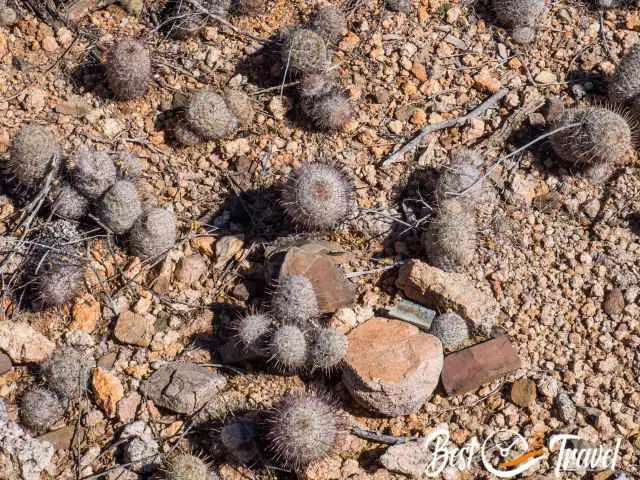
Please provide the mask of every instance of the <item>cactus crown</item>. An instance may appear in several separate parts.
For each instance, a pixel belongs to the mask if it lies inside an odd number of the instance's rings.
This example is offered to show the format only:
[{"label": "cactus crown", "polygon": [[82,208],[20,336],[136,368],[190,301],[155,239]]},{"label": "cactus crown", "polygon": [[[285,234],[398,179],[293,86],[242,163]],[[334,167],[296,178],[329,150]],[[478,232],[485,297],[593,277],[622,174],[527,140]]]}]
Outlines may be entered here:
[{"label": "cactus crown", "polygon": [[36,388],[25,393],[20,404],[20,417],[23,423],[30,429],[37,433],[43,433],[47,431],[62,417],[64,410],[62,405],[54,393],[44,388]]},{"label": "cactus crown", "polygon": [[307,277],[300,275],[282,276],[277,287],[272,296],[271,305],[272,312],[276,319],[281,322],[290,323],[297,323],[304,326],[310,320],[318,316],[319,312],[318,300],[312,284]]},{"label": "cactus crown", "polygon": [[154,258],[165,254],[175,245],[176,237],[176,224],[174,214],[168,210],[161,208],[153,208],[139,217],[135,222],[129,233],[129,248],[131,253],[143,259]]},{"label": "cactus crown", "polygon": [[252,102],[248,95],[244,91],[233,89],[227,89],[224,94],[224,99],[227,106],[231,112],[237,119],[242,127],[246,127],[250,125],[254,118],[255,114]]},{"label": "cactus crown", "polygon": [[303,100],[302,107],[304,112],[313,122],[316,127],[325,130],[340,130],[344,128],[346,124],[354,118],[355,114],[352,103],[349,99],[340,89],[332,88],[328,93],[315,97]]},{"label": "cactus crown", "polygon": [[222,139],[231,134],[239,125],[239,121],[230,110],[224,98],[213,91],[207,90],[201,90],[193,94],[190,99],[186,108],[185,114],[185,118],[191,130],[196,134],[206,140]]},{"label": "cactus crown", "polygon": [[616,70],[615,74],[608,87],[609,100],[613,102],[625,103],[640,95],[640,46],[636,45],[629,54],[623,57]]},{"label": "cactus crown", "polygon": [[307,343],[305,334],[298,326],[285,324],[278,328],[272,333],[269,344],[270,361],[279,369],[285,372],[294,371],[303,368],[306,364],[308,352]]},{"label": "cactus crown", "polygon": [[89,380],[91,370],[95,363],[92,357],[83,354],[71,347],[63,347],[56,350],[41,366],[41,372],[50,389],[57,393],[60,398],[67,401],[80,398],[85,391]]},{"label": "cactus crown", "polygon": [[292,72],[301,74],[316,73],[321,73],[327,70],[329,66],[329,58],[325,42],[320,35],[311,30],[300,28],[289,32],[282,46],[281,53],[281,58],[284,68],[288,66],[288,70]]},{"label": "cactus crown", "polygon": [[481,176],[479,167],[482,165],[482,159],[479,154],[471,150],[464,149],[457,152],[453,157],[449,165],[443,169],[436,186],[436,197],[440,200],[450,197],[450,193],[459,193],[471,188],[466,194],[467,197],[476,198],[482,193],[482,186],[481,182],[475,183]]},{"label": "cactus crown", "polygon": [[468,323],[459,315],[452,312],[448,312],[435,317],[430,328],[430,333],[438,337],[446,348],[451,349],[455,349],[462,345],[469,337],[471,332]]},{"label": "cactus crown", "polygon": [[233,328],[235,332],[235,336],[242,348],[247,349],[260,349],[270,330],[274,320],[268,315],[263,313],[255,313],[239,317],[234,323]]},{"label": "cactus crown", "polygon": [[256,441],[257,432],[254,424],[247,419],[238,419],[225,425],[220,432],[220,440],[227,454],[237,462],[243,465],[248,465],[255,461],[259,454],[258,447]]},{"label": "cactus crown", "polygon": [[337,367],[345,357],[348,347],[348,341],[346,336],[342,333],[334,329],[328,328],[321,328],[315,332],[313,344],[312,343],[310,354],[312,369],[319,369],[325,372],[329,372]]},{"label": "cactus crown", "polygon": [[184,453],[175,456],[169,459],[166,464],[162,468],[162,477],[167,480],[211,480],[211,476],[209,469],[204,461],[195,455]]},{"label": "cactus crown", "polygon": [[37,187],[49,172],[51,168],[57,169],[59,163],[56,158],[60,156],[60,148],[53,134],[46,128],[36,124],[23,125],[14,138],[7,166],[8,174],[12,176],[17,183],[29,187]]},{"label": "cactus crown", "polygon": [[100,151],[93,151],[83,150],[75,153],[69,166],[75,188],[86,197],[92,199],[97,199],[102,195],[115,183],[117,172],[115,164],[108,153]]},{"label": "cactus crown", "polygon": [[96,214],[103,224],[114,233],[121,234],[129,230],[142,213],[142,205],[136,188],[134,184],[126,180],[119,180],[109,189],[99,201],[96,207]]},{"label": "cactus crown", "polygon": [[274,406],[267,419],[267,432],[268,448],[277,460],[286,466],[298,470],[331,454],[339,439],[343,429],[343,420],[338,410],[327,402],[316,396],[299,394],[287,396]]},{"label": "cactus crown", "polygon": [[85,216],[89,209],[89,201],[74,188],[67,184],[63,184],[60,188],[54,191],[52,201],[51,209],[54,214],[65,219],[74,220],[79,220]]},{"label": "cactus crown", "polygon": [[538,24],[546,9],[545,0],[493,0],[493,8],[497,18],[504,26],[512,28],[522,26],[527,26],[534,27]]},{"label": "cactus crown", "polygon": [[346,16],[344,12],[338,8],[331,6],[325,6],[316,9],[312,15],[310,23],[311,29],[320,35],[327,44],[331,44],[336,42],[342,38],[347,29]]},{"label": "cactus crown", "polygon": [[148,89],[151,78],[151,61],[149,52],[145,46],[136,40],[130,38],[126,38],[113,45],[108,52],[105,67],[106,78],[111,90],[116,97],[123,100],[127,100],[143,96]]},{"label": "cactus crown", "polygon": [[287,214],[295,223],[311,229],[318,229],[334,227],[349,214],[353,204],[353,192],[352,187],[341,172],[335,168],[321,163],[306,163],[292,173],[282,193],[282,203]]}]

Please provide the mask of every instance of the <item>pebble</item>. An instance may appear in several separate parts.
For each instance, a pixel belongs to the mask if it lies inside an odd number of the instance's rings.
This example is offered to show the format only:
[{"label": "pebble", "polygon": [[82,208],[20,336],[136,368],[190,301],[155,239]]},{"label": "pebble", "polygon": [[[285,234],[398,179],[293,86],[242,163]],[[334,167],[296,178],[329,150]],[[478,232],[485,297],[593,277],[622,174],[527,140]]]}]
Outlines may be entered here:
[{"label": "pebble", "polygon": [[101,304],[90,294],[88,293],[83,295],[76,300],[72,309],[72,321],[68,328],[71,330],[77,330],[89,333],[96,329],[97,324],[101,317]]},{"label": "pebble", "polygon": [[195,254],[181,258],[175,270],[175,279],[179,282],[189,286],[197,282],[206,272],[206,261],[201,255]]},{"label": "pebble", "polygon": [[624,311],[625,303],[624,295],[621,289],[615,288],[606,293],[603,307],[605,312],[610,315],[619,315]]},{"label": "pebble", "polygon": [[556,76],[553,72],[546,70],[537,74],[534,78],[535,81],[539,83],[544,84],[557,83],[557,78]]},{"label": "pebble", "polygon": [[[432,463],[435,459],[435,455],[429,448],[426,437],[404,443],[390,446],[380,458],[380,464],[388,470],[392,472],[400,473],[416,479],[428,478],[424,474],[428,469],[433,468]],[[427,434],[441,432],[443,436],[437,438],[443,438],[449,435],[449,430],[446,424],[440,424],[431,432],[427,432]]]},{"label": "pebble", "polygon": [[555,402],[555,411],[557,415],[560,420],[568,424],[573,424],[576,418],[576,408],[574,403],[566,392],[562,392],[557,395]]},{"label": "pebble", "polygon": [[397,134],[401,134],[403,129],[403,125],[401,121],[397,120],[393,120],[389,122],[387,126],[389,130],[393,133]]},{"label": "pebble", "polygon": [[227,262],[238,255],[242,251],[244,244],[244,235],[233,235],[223,237],[218,240],[215,245],[215,252],[216,260],[215,267],[220,268],[227,264]]},{"label": "pebble", "polygon": [[128,423],[134,420],[136,415],[136,412],[141,401],[141,395],[136,392],[132,392],[120,400],[117,405],[117,411],[118,419],[123,423]]},{"label": "pebble", "polygon": [[145,347],[149,346],[155,333],[155,319],[153,315],[147,314],[138,314],[131,311],[126,311],[119,315],[114,330],[114,337],[122,343]]},{"label": "pebble", "polygon": [[[0,451],[3,455],[3,471],[0,475],[4,478],[17,478],[21,476],[22,480],[40,480],[42,471],[49,467],[55,451],[53,446],[50,442],[33,438],[17,424],[9,420],[5,415],[0,415]],[[5,411],[4,403],[0,401],[0,411]],[[12,474],[13,469],[18,470]]]},{"label": "pebble", "polygon": [[144,421],[136,421],[126,426],[121,433],[120,440],[130,440],[125,443],[123,450],[123,458],[126,463],[132,462],[134,470],[140,472],[147,472],[155,469],[160,459],[157,455],[159,454],[159,443],[154,439],[152,429]]},{"label": "pebble", "polygon": [[53,36],[46,36],[42,41],[42,48],[47,52],[52,53],[58,50],[59,46],[57,41],[56,40]]},{"label": "pebble", "polygon": [[91,385],[95,396],[96,402],[100,408],[104,411],[107,416],[112,418],[115,417],[117,410],[117,403],[124,397],[124,388],[118,377],[108,371],[98,367],[94,369],[91,381]]},{"label": "pebble", "polygon": [[532,406],[535,403],[537,394],[535,382],[529,379],[519,379],[512,384],[511,391],[511,399],[513,403],[523,408]]},{"label": "pebble", "polygon": [[39,363],[47,359],[55,348],[55,344],[24,322],[2,321],[0,324],[0,350],[6,353],[15,364],[30,363]]},{"label": "pebble", "polygon": [[559,386],[557,381],[553,378],[548,376],[543,376],[539,381],[537,386],[537,390],[544,396],[550,399],[554,399],[558,395],[559,391]]}]

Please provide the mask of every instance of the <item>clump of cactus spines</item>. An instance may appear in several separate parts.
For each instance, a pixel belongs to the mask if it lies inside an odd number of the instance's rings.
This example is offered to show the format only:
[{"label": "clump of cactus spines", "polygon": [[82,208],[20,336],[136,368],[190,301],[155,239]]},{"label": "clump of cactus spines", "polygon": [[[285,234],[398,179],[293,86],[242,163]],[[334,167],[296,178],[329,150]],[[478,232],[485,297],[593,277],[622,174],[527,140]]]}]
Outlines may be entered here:
[{"label": "clump of cactus spines", "polygon": [[465,341],[469,339],[471,332],[468,324],[461,316],[453,312],[448,312],[435,317],[430,328],[430,333],[439,338],[444,346],[449,349],[455,349],[463,345]]},{"label": "clump of cactus spines", "polygon": [[190,99],[185,111],[185,118],[190,128],[199,136],[206,140],[212,140],[225,138],[233,132],[239,125],[239,121],[231,111],[222,96],[210,90],[201,90],[193,94]]},{"label": "clump of cactus spines", "polygon": [[314,338],[310,350],[310,359],[313,370],[319,369],[325,372],[329,372],[337,367],[342,361],[347,353],[348,341],[346,335],[332,328],[320,328],[314,334]]},{"label": "clump of cactus spines", "polygon": [[27,187],[36,188],[43,181],[52,168],[57,171],[59,164],[60,148],[54,135],[45,127],[35,124],[28,124],[20,129],[14,138],[7,164],[8,173],[18,183]]},{"label": "clump of cactus spines", "polygon": [[38,274],[34,280],[34,293],[35,299],[40,307],[45,308],[60,306],[66,304],[82,292],[84,283],[84,274],[83,267],[78,264],[63,264],[61,265],[55,265]]},{"label": "clump of cactus spines", "polygon": [[67,184],[64,184],[54,192],[51,208],[52,212],[59,217],[71,220],[79,220],[85,216],[89,209],[89,201],[73,187]]},{"label": "clump of cactus spines", "polygon": [[138,218],[129,232],[129,249],[132,254],[144,259],[156,257],[164,254],[175,245],[176,237],[176,224],[174,214],[168,210],[161,208],[154,208],[145,213]]},{"label": "clump of cactus spines", "polygon": [[293,371],[301,369],[306,366],[308,355],[308,349],[307,340],[304,332],[300,327],[290,324],[285,324],[276,329],[272,334],[269,342],[268,349],[270,356],[270,360],[277,368],[287,372]]},{"label": "clump of cactus spines", "polygon": [[305,100],[315,97],[320,97],[329,93],[333,87],[332,79],[327,74],[321,73],[311,73],[303,76],[300,81],[299,91],[301,97]]},{"label": "clump of cactus spines", "polygon": [[312,15],[310,23],[311,29],[320,35],[327,44],[335,43],[343,37],[347,29],[346,16],[344,12],[338,8],[331,6],[324,6],[316,9]]},{"label": "clump of cactus spines", "polygon": [[[512,39],[521,43],[528,43],[533,40],[535,33],[535,26],[539,24],[541,18],[545,12],[546,6],[544,0],[493,0],[493,8],[497,18],[505,27],[513,29],[516,34]],[[526,28],[530,31],[524,31],[516,32],[516,30]]]},{"label": "clump of cactus spines", "polygon": [[628,122],[623,116],[609,109],[602,107],[585,107],[565,110],[552,119],[551,130],[566,126],[577,125],[559,132],[551,137],[551,144],[556,154],[565,161],[574,164],[585,167],[597,164],[615,164],[630,148],[632,144],[632,133]]},{"label": "clump of cactus spines", "polygon": [[96,209],[96,213],[101,222],[110,230],[114,233],[119,234],[124,233],[130,229],[143,211],[141,202],[138,193],[134,184],[125,180],[119,180],[110,188],[98,202]]},{"label": "clump of cactus spines", "polygon": [[227,89],[224,94],[224,99],[226,104],[231,112],[237,119],[242,127],[246,127],[250,125],[254,118],[255,114],[252,102],[248,95],[243,91],[235,89]]},{"label": "clump of cactus spines", "polygon": [[119,178],[131,181],[137,178],[140,174],[143,168],[143,166],[141,162],[136,155],[132,153],[128,153],[114,162],[118,178]]},{"label": "clump of cactus spines", "polygon": [[58,396],[66,402],[71,400],[75,400],[80,398],[86,390],[90,375],[91,370],[95,365],[93,358],[71,347],[63,347],[57,349],[41,366],[41,371],[42,375],[50,389],[54,391]]},{"label": "clump of cactus spines", "polygon": [[256,440],[257,434],[256,429],[254,424],[248,420],[244,419],[237,419],[225,425],[221,430],[219,435],[221,444],[229,456],[236,462],[242,465],[250,465],[259,457],[259,452]]},{"label": "clump of cactus spines", "polygon": [[472,262],[476,247],[476,221],[473,207],[467,204],[464,197],[453,197],[439,202],[436,218],[430,223],[423,236],[423,243],[429,263],[445,271],[456,271]]},{"label": "clump of cactus spines", "polygon": [[263,313],[253,313],[238,318],[234,323],[233,328],[235,332],[235,336],[241,348],[255,352],[260,352],[264,347],[264,343],[268,336],[274,320],[268,315]]},{"label": "clump of cactus spines", "polygon": [[211,480],[211,474],[205,462],[195,455],[185,453],[177,455],[167,461],[166,465],[162,466],[162,478],[166,480]]},{"label": "clump of cactus spines", "polygon": [[291,72],[300,74],[319,73],[326,71],[329,65],[329,58],[325,42],[319,34],[311,30],[302,28],[298,28],[289,32],[284,41],[281,50],[281,58],[284,68]]},{"label": "clump of cactus spines", "polygon": [[38,434],[46,432],[63,416],[64,409],[58,397],[52,392],[44,388],[36,388],[25,393],[22,398],[20,404],[20,418],[25,425],[31,430]]},{"label": "clump of cactus spines", "polygon": [[180,117],[172,124],[170,132],[174,141],[183,146],[192,146],[197,145],[203,142],[203,139],[191,129],[182,116]]},{"label": "clump of cactus spines", "polygon": [[609,100],[613,102],[624,103],[632,100],[640,95],[640,47],[635,46],[628,55],[624,56],[617,67],[615,74],[609,83],[608,90]]},{"label": "clump of cactus spines", "polygon": [[353,106],[347,96],[339,88],[334,88],[329,92],[321,96],[303,98],[302,105],[302,110],[313,122],[319,128],[325,130],[340,130],[344,128],[346,124],[354,118],[355,114]]},{"label": "clump of cactus spines", "polygon": [[385,0],[385,7],[391,11],[402,12],[406,14],[410,14],[413,8],[412,5],[411,0]]},{"label": "clump of cactus spines", "polygon": [[312,284],[308,278],[302,275],[290,275],[280,279],[279,283],[272,296],[271,303],[271,310],[276,319],[282,322],[289,323],[296,323],[305,326],[309,320],[316,318],[320,314],[318,300]]},{"label": "clump of cactus spines", "polygon": [[288,467],[299,470],[330,455],[334,450],[344,429],[344,422],[338,410],[330,404],[316,396],[306,395],[288,395],[275,405],[266,420],[268,448],[278,462]]},{"label": "clump of cactus spines", "polygon": [[482,182],[477,181],[481,176],[480,169],[482,162],[481,156],[477,153],[471,150],[464,149],[457,152],[453,157],[449,165],[443,168],[442,172],[438,179],[435,192],[438,199],[442,200],[451,196],[465,192],[465,196],[475,199],[482,195]]},{"label": "clump of cactus spines", "polygon": [[116,97],[123,100],[127,100],[143,96],[147,92],[151,78],[151,61],[149,52],[143,44],[131,38],[125,38],[112,46],[108,52],[105,67],[106,79],[111,90]]},{"label": "clump of cactus spines", "polygon": [[348,216],[351,211],[353,203],[353,191],[351,185],[340,171],[333,167],[320,163],[305,163],[299,168],[292,172],[283,190],[281,199],[286,213],[295,223],[310,229],[322,229],[334,227]]},{"label": "clump of cactus spines", "polygon": [[116,167],[110,155],[103,151],[94,151],[82,150],[74,154],[69,168],[73,182],[74,187],[85,196],[90,199],[96,199],[103,195],[116,181],[117,172]]}]

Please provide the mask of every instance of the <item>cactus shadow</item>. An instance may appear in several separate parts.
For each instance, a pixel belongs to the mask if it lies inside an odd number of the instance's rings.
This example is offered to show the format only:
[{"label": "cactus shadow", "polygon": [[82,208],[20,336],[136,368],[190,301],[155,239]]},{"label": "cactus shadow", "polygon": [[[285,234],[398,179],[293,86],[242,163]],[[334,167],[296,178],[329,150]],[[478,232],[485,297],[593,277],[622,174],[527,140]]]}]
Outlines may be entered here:
[{"label": "cactus shadow", "polygon": [[636,212],[627,216],[627,222],[628,220],[630,230],[636,235],[640,236],[640,212]]},{"label": "cactus shadow", "polygon": [[265,43],[262,47],[240,59],[235,70],[236,74],[241,74],[247,78],[249,82],[263,89],[280,86],[283,82],[281,55],[280,53],[281,43],[279,32],[266,39]]},{"label": "cactus shadow", "polygon": [[100,98],[105,100],[114,98],[106,83],[106,79],[105,75],[106,71],[101,59],[102,55],[98,47],[94,45],[85,55],[81,63],[71,71],[70,78],[74,90],[85,90],[94,94]]}]

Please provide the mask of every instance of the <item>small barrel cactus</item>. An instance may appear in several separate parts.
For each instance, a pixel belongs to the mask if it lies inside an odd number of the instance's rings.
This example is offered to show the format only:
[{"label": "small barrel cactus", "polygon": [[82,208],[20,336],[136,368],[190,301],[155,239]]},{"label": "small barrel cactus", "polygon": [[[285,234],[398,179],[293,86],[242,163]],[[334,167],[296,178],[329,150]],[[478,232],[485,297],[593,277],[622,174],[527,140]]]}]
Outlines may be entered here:
[{"label": "small barrel cactus", "polygon": [[330,62],[325,42],[320,35],[311,30],[300,28],[288,32],[281,48],[281,58],[284,68],[291,72],[299,74],[322,73],[328,69]]},{"label": "small barrel cactus", "polygon": [[347,30],[346,15],[341,9],[331,6],[323,6],[315,10],[311,17],[310,28],[321,36],[327,44],[333,44],[340,40],[344,35]]},{"label": "small barrel cactus", "polygon": [[429,263],[445,271],[457,271],[472,262],[475,254],[477,239],[475,214],[473,209],[463,197],[458,198],[454,197],[439,202],[436,218],[430,223],[423,236],[423,243]]},{"label": "small barrel cactus", "polygon": [[58,396],[66,402],[70,400],[78,400],[86,391],[90,376],[91,370],[95,365],[94,359],[88,354],[84,354],[71,347],[61,347],[56,350],[40,367],[42,375],[49,388],[55,392]]},{"label": "small barrel cactus", "polygon": [[310,320],[316,318],[320,312],[317,297],[312,284],[308,278],[302,275],[283,276],[273,293],[271,301],[271,310],[274,316],[278,321],[288,323],[297,323],[303,326]]},{"label": "small barrel cactus", "polygon": [[477,153],[471,150],[464,149],[457,152],[453,157],[449,165],[444,167],[438,179],[435,192],[438,199],[442,200],[456,194],[466,192],[465,197],[475,199],[482,195],[482,183],[477,181],[481,176],[480,168],[483,162],[481,156]]},{"label": "small barrel cactus", "polygon": [[191,454],[186,453],[176,455],[171,458],[163,465],[161,470],[163,479],[168,480],[210,480],[213,478],[206,463],[198,457]]},{"label": "small barrel cactus", "polygon": [[156,258],[166,254],[175,244],[176,238],[176,222],[173,213],[168,210],[161,208],[154,208],[140,216],[135,222],[128,235],[129,241],[129,249],[131,253],[143,259]]},{"label": "small barrel cactus", "polygon": [[185,115],[179,115],[171,122],[169,132],[172,138],[178,145],[187,146],[192,146],[200,144],[204,141],[188,124],[185,119]]},{"label": "small barrel cactus", "polygon": [[39,308],[45,308],[61,306],[67,303],[77,296],[82,292],[84,284],[84,274],[83,267],[78,264],[63,264],[52,266],[37,274],[34,280],[33,294]]},{"label": "small barrel cactus", "polygon": [[412,12],[413,8],[411,0],[385,0],[385,6],[388,10],[396,12],[401,12],[406,14],[410,14]]},{"label": "small barrel cactus", "polygon": [[70,185],[64,184],[52,192],[51,211],[56,215],[62,218],[70,220],[80,220],[89,212],[89,200],[81,194],[74,188]]},{"label": "small barrel cactus", "polygon": [[167,5],[162,14],[163,20],[166,26],[165,30],[169,37],[180,39],[185,39],[197,35],[208,22],[208,13],[224,18],[227,16],[231,6],[231,0],[201,0],[197,3],[203,8],[199,8],[187,0],[170,0]]},{"label": "small barrel cactus", "polygon": [[202,90],[192,94],[185,111],[185,118],[190,129],[197,135],[201,137],[205,140],[212,140],[225,138],[238,128],[239,121],[231,111],[227,105],[224,98],[215,92],[208,90]]},{"label": "small barrel cactus", "polygon": [[229,89],[224,92],[224,100],[232,114],[236,117],[239,122],[240,126],[245,127],[249,126],[253,121],[255,114],[252,102],[248,95],[244,91],[233,89]]},{"label": "small barrel cactus", "polygon": [[273,324],[273,319],[268,315],[264,313],[253,313],[238,318],[233,325],[235,336],[241,348],[253,352],[259,352],[263,350],[265,344],[265,340],[267,339]]},{"label": "small barrel cactus", "polygon": [[556,154],[565,161],[576,165],[589,166],[600,163],[609,164],[615,164],[632,146],[632,136],[631,129],[626,119],[618,113],[603,107],[585,107],[565,110],[552,119],[551,130],[574,124],[578,125],[559,132],[551,137],[551,144]]},{"label": "small barrel cactus", "polygon": [[640,95],[640,46],[635,46],[628,55],[623,58],[617,67],[616,71],[608,86],[608,90],[609,100],[613,102],[624,103],[632,100]]},{"label": "small barrel cactus", "polygon": [[259,455],[259,451],[256,440],[257,434],[255,425],[247,419],[238,419],[225,425],[220,432],[220,441],[228,456],[234,461],[242,465],[250,465],[255,462]]},{"label": "small barrel cactus", "polygon": [[342,173],[338,169],[322,163],[305,163],[299,168],[292,172],[282,192],[281,201],[289,218],[299,225],[312,229],[322,229],[334,227],[346,218],[353,209],[353,188]]},{"label": "small barrel cactus", "polygon": [[296,470],[300,470],[312,463],[328,456],[333,452],[344,430],[344,418],[335,407],[317,396],[299,394],[288,395],[273,407],[266,420],[268,449],[279,463]]},{"label": "small barrel cactus", "polygon": [[341,90],[334,88],[328,94],[307,98],[303,98],[302,105],[302,109],[306,116],[310,118],[316,127],[325,130],[340,130],[344,128],[348,122],[352,120],[355,116],[354,108],[350,100]]},{"label": "small barrel cactus", "polygon": [[143,212],[142,205],[138,193],[134,184],[125,180],[119,180],[105,193],[96,206],[96,213],[101,222],[110,230],[114,233],[121,234],[127,232],[134,224]]},{"label": "small barrel cactus", "polygon": [[27,187],[36,188],[45,178],[52,168],[56,169],[56,174],[59,164],[60,148],[53,134],[45,127],[35,124],[28,124],[18,131],[13,141],[7,166],[7,173],[19,184]]},{"label": "small barrel cactus", "polygon": [[304,331],[297,326],[285,324],[274,331],[270,339],[268,349],[270,356],[269,360],[279,369],[285,372],[295,371],[304,368],[307,362],[308,350],[307,341]]},{"label": "small barrel cactus", "polygon": [[131,38],[125,38],[112,46],[108,52],[105,67],[106,78],[109,86],[115,97],[123,100],[127,100],[143,96],[147,92],[151,78],[151,61],[149,52],[143,44]]},{"label": "small barrel cactus", "polygon": [[312,344],[310,350],[310,358],[312,369],[319,369],[325,372],[329,372],[337,368],[344,358],[347,352],[348,346],[348,339],[343,333],[331,328],[320,328],[315,332]]},{"label": "small barrel cactus", "polygon": [[459,348],[469,339],[471,334],[469,326],[465,320],[459,315],[453,312],[448,312],[435,317],[430,328],[430,333],[440,339],[445,348],[453,350]]},{"label": "small barrel cactus", "polygon": [[545,0],[493,0],[493,8],[499,22],[506,27],[513,29],[514,36],[513,37],[514,41],[521,43],[529,43],[535,38],[535,26],[539,24],[542,17],[545,14],[546,8]]},{"label": "small barrel cactus", "polygon": [[38,434],[47,432],[64,414],[64,409],[60,401],[54,393],[44,388],[36,388],[25,393],[22,398],[20,404],[20,418],[26,427]]},{"label": "small barrel cactus", "polygon": [[87,198],[94,200],[101,196],[115,183],[117,174],[116,166],[108,153],[101,151],[95,151],[81,150],[74,154],[68,168],[71,174],[74,187]]},{"label": "small barrel cactus", "polygon": [[312,97],[320,97],[330,93],[333,88],[333,79],[328,74],[320,73],[305,74],[300,80],[299,91],[304,106],[304,102],[308,102],[312,100]]}]

